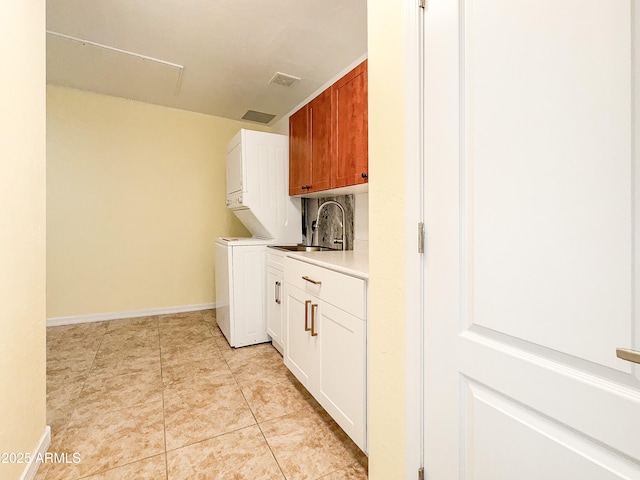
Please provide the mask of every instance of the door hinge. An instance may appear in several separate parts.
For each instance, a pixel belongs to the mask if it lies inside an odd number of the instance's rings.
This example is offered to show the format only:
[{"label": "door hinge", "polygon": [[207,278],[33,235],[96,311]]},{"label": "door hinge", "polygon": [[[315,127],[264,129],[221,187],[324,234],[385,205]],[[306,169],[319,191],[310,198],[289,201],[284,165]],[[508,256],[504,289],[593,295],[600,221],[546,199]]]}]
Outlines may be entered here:
[{"label": "door hinge", "polygon": [[425,9],[427,8],[427,0],[418,0],[419,2],[419,7]]},{"label": "door hinge", "polygon": [[422,467],[421,466],[418,470],[418,480],[424,480],[424,468]]},{"label": "door hinge", "polygon": [[418,226],[418,253],[424,253],[425,243],[425,238],[424,223],[419,221]]}]

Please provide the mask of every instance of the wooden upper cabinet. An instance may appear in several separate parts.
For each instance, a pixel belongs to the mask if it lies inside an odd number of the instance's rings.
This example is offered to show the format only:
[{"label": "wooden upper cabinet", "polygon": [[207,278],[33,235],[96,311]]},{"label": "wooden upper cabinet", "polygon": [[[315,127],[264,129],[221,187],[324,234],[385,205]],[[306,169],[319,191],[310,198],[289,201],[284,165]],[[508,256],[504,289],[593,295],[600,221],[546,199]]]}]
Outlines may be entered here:
[{"label": "wooden upper cabinet", "polygon": [[367,183],[368,179],[368,117],[367,94],[367,62],[366,60],[291,116],[289,120],[290,140],[289,181],[289,195],[296,195]]},{"label": "wooden upper cabinet", "polygon": [[332,93],[331,89],[327,89],[309,103],[310,142],[311,154],[311,176],[310,187],[306,193],[324,190],[331,188],[332,156]]},{"label": "wooden upper cabinet", "polygon": [[332,131],[331,89],[327,89],[313,100],[291,116],[289,120],[290,148],[289,175],[289,195],[297,195],[329,189],[331,180],[332,145],[331,141]]},{"label": "wooden upper cabinet", "polygon": [[306,192],[306,186],[310,183],[311,171],[311,166],[310,161],[311,155],[309,129],[309,104],[305,106],[293,114],[289,119],[289,153],[290,157],[289,162],[289,196],[298,195]]},{"label": "wooden upper cabinet", "polygon": [[334,149],[331,188],[367,183],[368,179],[368,112],[367,61],[365,61],[338,81],[332,87],[333,99],[333,145]]}]

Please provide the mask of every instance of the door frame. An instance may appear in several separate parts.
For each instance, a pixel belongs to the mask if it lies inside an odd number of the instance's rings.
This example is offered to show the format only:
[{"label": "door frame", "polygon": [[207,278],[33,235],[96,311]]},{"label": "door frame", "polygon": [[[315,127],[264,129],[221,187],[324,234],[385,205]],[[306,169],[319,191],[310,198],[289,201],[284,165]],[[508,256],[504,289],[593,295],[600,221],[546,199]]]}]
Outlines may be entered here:
[{"label": "door frame", "polygon": [[[399,360],[402,368],[397,374],[402,376],[402,391],[397,394],[402,400],[402,406],[393,402],[393,407],[402,407],[398,412],[389,412],[390,415],[397,415],[397,420],[402,426],[397,429],[402,431],[404,444],[398,451],[402,452],[402,458],[391,457],[389,452],[377,449],[377,439],[385,434],[385,425],[369,423],[369,436],[370,468],[375,464],[386,461],[402,467],[403,478],[416,479],[423,462],[423,377],[423,292],[422,283],[424,254],[418,253],[418,224],[423,222],[423,188],[421,148],[422,130],[421,121],[420,64],[420,27],[424,10],[420,6],[421,0],[402,0],[397,6],[389,7],[395,13],[401,10],[402,20],[401,31],[396,30],[397,25],[393,22],[388,33],[380,27],[374,34],[381,37],[387,33],[399,44],[394,54],[401,56],[402,66],[394,71],[394,85],[402,94],[402,144],[402,150],[397,152],[399,168],[403,169],[401,182],[397,182],[398,193],[404,203],[396,216],[401,218],[402,228],[397,232],[399,257],[404,273],[397,283],[403,287],[404,318],[398,318],[398,328],[403,330],[403,352]],[[379,81],[372,76],[372,61],[376,66],[373,75],[377,74],[378,62],[377,51],[373,51],[369,46],[369,81]],[[367,346],[369,378],[371,378],[371,359],[382,354],[371,349],[371,342]],[[376,172],[371,171],[369,194],[375,196]],[[378,112],[369,108],[369,121]],[[385,63],[387,53],[381,53],[381,62]],[[368,394],[371,399],[371,383],[368,379]],[[377,213],[370,207],[370,218]],[[376,278],[371,276],[370,284],[376,283]],[[370,321],[366,327],[370,333],[372,329]],[[386,330],[386,326],[377,328],[379,332]],[[370,168],[376,169],[375,163],[370,163]],[[368,35],[372,35],[371,24]],[[369,100],[371,106],[371,88]],[[370,143],[370,155],[373,150]]]},{"label": "door frame", "polygon": [[406,446],[405,455],[406,479],[418,478],[418,470],[424,466],[424,356],[424,281],[424,254],[418,252],[418,226],[424,223],[424,204],[423,151],[422,147],[424,136],[423,130],[422,61],[422,33],[423,15],[428,7],[422,8],[419,0],[404,0],[405,20],[405,70],[403,80],[405,96],[405,216],[405,266],[406,270],[405,283],[406,314],[405,321],[406,349],[405,366]]}]

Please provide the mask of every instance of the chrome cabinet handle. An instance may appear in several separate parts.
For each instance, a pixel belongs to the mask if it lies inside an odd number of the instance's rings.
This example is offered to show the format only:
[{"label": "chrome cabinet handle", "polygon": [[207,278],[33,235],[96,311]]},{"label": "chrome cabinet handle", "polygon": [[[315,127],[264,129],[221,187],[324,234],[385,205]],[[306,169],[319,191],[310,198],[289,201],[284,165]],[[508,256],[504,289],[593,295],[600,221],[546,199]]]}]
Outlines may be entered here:
[{"label": "chrome cabinet handle", "polygon": [[621,348],[617,348],[616,353],[617,357],[624,360],[635,363],[640,364],[640,352],[628,349]]},{"label": "chrome cabinet handle", "polygon": [[315,321],[316,313],[318,306],[317,304],[312,304],[311,309],[311,336],[318,336],[318,334],[315,330]]},{"label": "chrome cabinet handle", "polygon": [[311,330],[308,325],[308,319],[309,305],[311,304],[311,300],[306,300],[305,303],[305,331],[307,331]]},{"label": "chrome cabinet handle", "polygon": [[281,304],[281,299],[280,295],[281,291],[281,282],[277,281],[275,283],[274,296],[275,294],[275,301],[277,304]]},{"label": "chrome cabinet handle", "polygon": [[306,281],[311,283],[315,285],[321,285],[322,282],[320,281],[316,281],[312,279],[307,276],[302,276],[301,278]]}]

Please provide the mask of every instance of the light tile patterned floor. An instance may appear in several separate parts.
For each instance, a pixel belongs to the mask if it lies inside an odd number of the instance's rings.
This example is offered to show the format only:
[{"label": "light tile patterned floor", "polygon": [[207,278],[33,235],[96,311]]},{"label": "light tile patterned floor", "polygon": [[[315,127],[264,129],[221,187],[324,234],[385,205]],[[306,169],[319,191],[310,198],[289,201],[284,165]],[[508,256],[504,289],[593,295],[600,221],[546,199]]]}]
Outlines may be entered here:
[{"label": "light tile patterned floor", "polygon": [[[50,453],[69,453],[69,463],[42,464],[36,480],[107,480],[288,479],[360,480],[367,478],[367,458],[288,371],[276,350],[269,343],[232,350],[216,325],[213,310],[51,328],[47,329],[47,416],[53,435]],[[76,451],[82,460],[76,464],[70,461]]]}]

